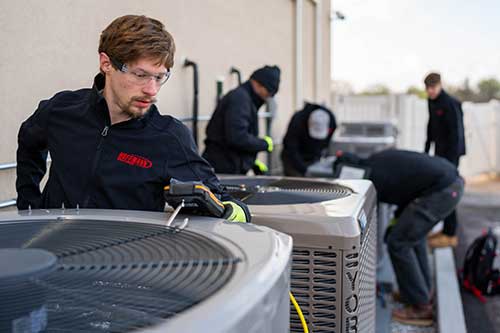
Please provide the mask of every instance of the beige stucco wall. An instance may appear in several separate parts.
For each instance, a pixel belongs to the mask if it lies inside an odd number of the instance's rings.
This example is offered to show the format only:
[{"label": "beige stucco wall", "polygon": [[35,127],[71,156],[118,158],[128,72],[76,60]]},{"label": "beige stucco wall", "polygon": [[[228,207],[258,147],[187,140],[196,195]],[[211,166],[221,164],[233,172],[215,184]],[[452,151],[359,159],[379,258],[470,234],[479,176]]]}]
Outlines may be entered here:
[{"label": "beige stucco wall", "polygon": [[[234,65],[241,70],[245,79],[256,68],[264,64],[278,64],[282,70],[282,84],[277,99],[279,108],[273,131],[278,141],[283,136],[289,119],[294,110],[295,50],[295,0],[205,0],[148,0],[144,1],[122,0],[57,0],[42,1],[32,0],[7,1],[0,1],[0,39],[1,43],[0,60],[0,127],[0,163],[15,161],[16,137],[19,126],[35,109],[40,100],[51,97],[60,90],[89,87],[98,68],[97,47],[99,34],[114,18],[126,14],[144,14],[161,20],[173,35],[177,45],[176,65],[173,70],[173,77],[160,92],[158,106],[162,113],[181,117],[190,115],[192,92],[192,71],[182,67],[182,58],[187,57],[197,62],[200,69],[200,115],[210,115],[215,106],[216,78],[225,77],[225,92],[236,86],[235,78],[229,74],[229,68]],[[310,100],[314,97],[315,18],[313,1],[304,0],[303,96]],[[330,73],[330,55],[329,0],[323,0],[322,24],[323,28],[323,77],[320,95],[321,102],[328,100]],[[12,188],[6,188],[5,183],[13,183],[13,177],[0,170],[0,177],[9,177],[11,181],[3,181],[0,191],[0,200],[13,195]]]}]

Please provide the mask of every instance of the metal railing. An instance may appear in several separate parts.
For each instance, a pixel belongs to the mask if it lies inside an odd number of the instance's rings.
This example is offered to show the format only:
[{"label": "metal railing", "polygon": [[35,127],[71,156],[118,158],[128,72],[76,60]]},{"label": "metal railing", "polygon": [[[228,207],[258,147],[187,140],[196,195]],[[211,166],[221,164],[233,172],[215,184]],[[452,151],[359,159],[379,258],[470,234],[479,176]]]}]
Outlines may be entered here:
[{"label": "metal railing", "polygon": [[0,209],[11,207],[16,205],[16,199],[9,199],[11,200],[7,200],[0,202]]},{"label": "metal railing", "polygon": [[8,163],[0,164],[0,170],[4,170],[13,169],[17,167],[17,163],[15,162],[12,162]]},{"label": "metal railing", "polygon": [[[270,119],[274,118],[274,114],[270,112],[260,112],[259,111],[258,116],[260,119]],[[191,122],[195,119],[192,117],[180,117],[176,119],[180,120],[182,122]],[[208,121],[211,119],[211,115],[209,116],[200,116],[198,117],[198,121]],[[266,131],[267,133],[267,128]]]}]

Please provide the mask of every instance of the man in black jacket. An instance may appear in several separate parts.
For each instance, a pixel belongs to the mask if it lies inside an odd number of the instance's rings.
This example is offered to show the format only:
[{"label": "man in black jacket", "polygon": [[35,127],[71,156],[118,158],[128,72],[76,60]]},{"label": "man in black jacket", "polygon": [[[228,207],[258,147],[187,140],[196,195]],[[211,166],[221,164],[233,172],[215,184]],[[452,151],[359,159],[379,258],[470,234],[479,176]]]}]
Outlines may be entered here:
[{"label": "man in black jacket", "polygon": [[[101,34],[99,48],[100,73],[94,78],[94,86],[90,89],[60,92],[50,99],[42,101],[35,113],[22,124],[18,137],[16,189],[18,193],[17,205],[19,209],[73,207],[163,211],[165,204],[163,197],[163,188],[173,179],[181,181],[201,181],[225,202],[229,214],[234,221],[249,220],[244,204],[236,203],[223,190],[210,165],[199,156],[189,130],[180,122],[173,117],[160,115],[154,103],[161,86],[168,80],[173,63],[175,48],[174,40],[159,21],[143,16],[127,15],[114,20]],[[52,159],[48,181],[41,194],[39,185],[46,171],[46,159],[49,152]]]},{"label": "man in black jacket", "polygon": [[[434,147],[435,155],[445,158],[458,168],[460,157],[466,154],[463,118],[463,113],[461,104],[458,100],[451,96],[442,88],[440,75],[436,73],[430,73],[424,80],[428,97],[429,119],[427,129],[427,139],[425,145],[425,152],[429,153],[431,143],[434,143]],[[443,231],[429,236],[429,245],[435,248],[440,247],[453,246],[457,246],[456,228],[457,230],[457,220],[455,210],[444,220]]]},{"label": "man in black jacket", "polygon": [[334,168],[340,168],[342,164],[357,167],[368,168],[369,178],[374,184],[380,201],[398,206],[397,221],[391,228],[386,238],[387,245],[399,288],[401,299],[409,305],[402,309],[393,309],[393,319],[406,324],[426,326],[432,324],[433,318],[431,299],[431,279],[426,248],[426,237],[433,226],[455,209],[463,193],[464,183],[455,166],[443,158],[437,157],[432,157],[422,153],[398,150],[386,150],[372,155],[366,159],[362,159],[353,154],[347,153],[341,154],[334,163]]},{"label": "man in black jacket", "polygon": [[[269,137],[259,138],[259,121],[257,113],[261,106],[278,92],[280,80],[280,69],[276,66],[265,66],[255,71],[248,81],[244,83],[224,96],[218,104],[207,127],[205,144],[206,148],[202,156],[209,161],[217,173],[232,174],[245,174],[255,166],[257,153],[263,151],[273,152],[273,140]],[[262,168],[259,163],[258,167]]]},{"label": "man in black jacket", "polygon": [[281,155],[283,163],[284,172],[286,176],[301,177],[305,175],[308,167],[320,159],[323,152],[329,145],[333,134],[336,128],[336,121],[332,112],[328,109],[322,106],[316,104],[306,103],[303,109],[294,114],[289,124],[288,129],[283,141],[284,147]]}]

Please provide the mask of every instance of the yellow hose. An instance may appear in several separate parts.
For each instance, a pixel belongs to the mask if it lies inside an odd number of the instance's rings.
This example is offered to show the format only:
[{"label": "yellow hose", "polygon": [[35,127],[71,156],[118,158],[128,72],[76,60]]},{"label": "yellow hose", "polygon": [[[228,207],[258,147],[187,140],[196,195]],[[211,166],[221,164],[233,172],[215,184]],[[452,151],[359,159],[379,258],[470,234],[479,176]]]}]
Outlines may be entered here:
[{"label": "yellow hose", "polygon": [[296,300],[291,292],[288,294],[290,295],[290,299],[299,317],[303,327],[304,333],[309,333],[308,327],[306,321],[300,308]]}]

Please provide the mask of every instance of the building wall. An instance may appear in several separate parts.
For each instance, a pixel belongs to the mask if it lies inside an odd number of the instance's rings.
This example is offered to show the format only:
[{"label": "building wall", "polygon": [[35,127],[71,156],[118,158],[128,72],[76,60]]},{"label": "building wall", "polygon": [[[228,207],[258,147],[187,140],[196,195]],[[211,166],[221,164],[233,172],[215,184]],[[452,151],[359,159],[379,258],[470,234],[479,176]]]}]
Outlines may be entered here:
[{"label": "building wall", "polygon": [[[236,0],[232,1],[214,0],[147,0],[143,1],[123,0],[53,0],[49,1],[21,0],[0,2],[0,39],[2,43],[0,54],[0,101],[1,106],[0,117],[2,129],[0,133],[0,163],[15,161],[16,137],[21,122],[34,112],[39,101],[52,96],[60,90],[77,89],[91,86],[93,77],[98,72],[98,58],[97,49],[100,32],[116,17],[127,14],[142,14],[160,19],[174,36],[177,46],[176,63],[173,70],[173,76],[160,92],[158,106],[161,113],[182,117],[190,117],[192,98],[192,69],[182,68],[183,58],[188,58],[197,62],[200,70],[200,115],[211,115],[215,106],[217,78],[224,78],[224,92],[236,87],[236,78],[229,74],[229,68],[234,65],[241,70],[245,80],[255,68],[267,64],[278,64],[282,70],[282,83],[277,97],[278,115],[273,127],[274,136],[280,141],[295,107],[295,0]],[[304,0],[303,27],[304,45],[303,52],[304,74],[302,85],[305,99],[312,100],[314,96],[315,32],[314,2],[310,0]],[[323,29],[322,72],[322,86],[317,88],[320,102],[328,100],[330,76],[330,41],[329,0],[322,0],[321,20]],[[14,195],[12,188],[0,190],[0,200]],[[13,185],[12,172],[2,172],[0,177],[8,177]],[[205,126],[202,122],[201,137]]]}]

